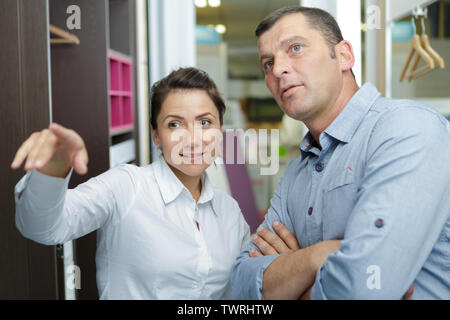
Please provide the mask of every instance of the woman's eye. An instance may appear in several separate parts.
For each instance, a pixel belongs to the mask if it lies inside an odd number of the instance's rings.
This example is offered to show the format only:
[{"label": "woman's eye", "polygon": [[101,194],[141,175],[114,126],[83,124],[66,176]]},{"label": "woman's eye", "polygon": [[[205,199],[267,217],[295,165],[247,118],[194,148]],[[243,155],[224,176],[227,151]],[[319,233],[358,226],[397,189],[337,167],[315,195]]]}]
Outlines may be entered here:
[{"label": "woman's eye", "polygon": [[203,126],[211,124],[211,121],[207,120],[201,120],[201,125]]},{"label": "woman's eye", "polygon": [[177,128],[181,125],[180,124],[176,122],[169,123],[169,128]]},{"label": "woman's eye", "polygon": [[292,51],[297,52],[299,52],[301,50],[302,46],[300,45],[295,45],[292,47]]}]

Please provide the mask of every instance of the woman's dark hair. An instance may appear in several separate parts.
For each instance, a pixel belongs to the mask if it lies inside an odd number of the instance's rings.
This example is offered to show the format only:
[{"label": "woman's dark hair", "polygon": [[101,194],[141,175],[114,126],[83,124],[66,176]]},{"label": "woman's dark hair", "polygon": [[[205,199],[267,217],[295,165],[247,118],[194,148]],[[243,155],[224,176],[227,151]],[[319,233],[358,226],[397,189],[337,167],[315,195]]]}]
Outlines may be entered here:
[{"label": "woman's dark hair", "polygon": [[[283,17],[289,14],[297,13],[301,13],[306,17],[309,24],[312,28],[314,28],[320,32],[331,48],[332,48],[343,40],[342,33],[336,21],[332,15],[322,9],[298,6],[293,6],[289,7],[285,7],[277,10],[268,15],[257,27],[255,33],[256,37],[259,38],[264,33],[273,27],[274,24]],[[335,58],[335,53],[333,49],[331,53],[332,58]]]},{"label": "woman's dark hair", "polygon": [[219,112],[220,124],[223,125],[223,117],[226,107],[221,97],[213,80],[209,77],[207,73],[199,69],[190,67],[191,68],[180,68],[172,72],[167,76],[154,84],[151,89],[151,126],[155,131],[157,128],[157,117],[161,111],[162,105],[170,92],[177,90],[204,90],[213,101]]}]

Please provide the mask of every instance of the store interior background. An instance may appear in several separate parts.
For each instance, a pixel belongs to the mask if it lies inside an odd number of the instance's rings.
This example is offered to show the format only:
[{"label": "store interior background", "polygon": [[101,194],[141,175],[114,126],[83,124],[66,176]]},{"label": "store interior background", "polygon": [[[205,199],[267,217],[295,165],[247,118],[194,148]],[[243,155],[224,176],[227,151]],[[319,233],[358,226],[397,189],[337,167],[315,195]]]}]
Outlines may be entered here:
[{"label": "store interior background", "polygon": [[[84,177],[73,176],[71,187],[121,163],[130,163],[142,166],[150,164],[160,153],[151,142],[149,119],[150,110],[149,93],[152,84],[178,67],[195,66],[208,72],[216,83],[227,105],[224,129],[280,130],[280,145],[278,149],[279,169],[275,175],[260,175],[262,164],[222,165],[211,166],[207,171],[214,185],[236,198],[253,232],[263,218],[275,188],[289,161],[300,153],[299,145],[307,130],[303,124],[283,116],[267,88],[259,61],[254,31],[258,23],[269,13],[281,7],[300,4],[325,9],[334,15],[341,27],[344,37],[352,43],[356,58],[354,71],[359,86],[369,81],[376,85],[382,94],[388,97],[419,100],[437,109],[450,120],[450,69],[438,69],[412,82],[398,80],[410,48],[412,10],[418,5],[429,9],[425,23],[432,47],[450,64],[450,1],[398,0],[170,0],[36,0],[17,0],[18,6],[23,6],[23,29],[31,28],[34,36],[17,43],[22,68],[16,84],[8,71],[15,72],[14,67],[0,71],[3,86],[0,90],[0,109],[6,122],[13,108],[7,109],[14,97],[9,88],[21,87],[18,94],[25,95],[29,85],[34,106],[28,96],[17,99],[23,105],[20,114],[24,127],[18,131],[10,126],[1,125],[0,132],[9,141],[7,149],[1,156],[1,173],[5,178],[0,184],[2,192],[1,203],[6,213],[0,217],[0,251],[5,252],[0,258],[0,298],[96,299],[95,266],[95,233],[58,248],[44,248],[23,238],[15,228],[13,188],[24,172],[13,172],[7,167],[24,137],[36,130],[42,130],[53,120],[78,131],[86,139],[90,156],[90,173]],[[40,35],[36,20],[44,23],[41,27],[46,31],[45,18],[36,18],[38,3],[43,8],[42,13],[51,23],[64,28],[67,15],[65,7],[77,4],[81,9],[81,30],[66,30],[79,37],[80,45],[48,45],[48,49],[31,47],[34,57],[19,52]],[[111,90],[113,70],[110,53],[127,60],[132,66],[130,92]],[[113,109],[123,110],[130,99],[133,110],[131,124],[115,127],[111,125]],[[33,81],[50,85],[39,92],[45,96],[46,117],[38,123],[31,116],[39,102]],[[0,7],[0,32],[18,33],[8,25],[7,10],[15,10],[15,0],[2,0]],[[81,289],[70,288],[66,285],[72,275],[67,269],[74,264],[82,269]],[[259,142],[257,147],[271,154],[270,138]],[[253,149],[240,139],[241,152]],[[48,63],[48,74],[37,70]],[[378,28],[371,27],[374,21],[380,23]],[[6,64],[1,54],[0,66]],[[11,52],[2,50],[6,57]]]}]

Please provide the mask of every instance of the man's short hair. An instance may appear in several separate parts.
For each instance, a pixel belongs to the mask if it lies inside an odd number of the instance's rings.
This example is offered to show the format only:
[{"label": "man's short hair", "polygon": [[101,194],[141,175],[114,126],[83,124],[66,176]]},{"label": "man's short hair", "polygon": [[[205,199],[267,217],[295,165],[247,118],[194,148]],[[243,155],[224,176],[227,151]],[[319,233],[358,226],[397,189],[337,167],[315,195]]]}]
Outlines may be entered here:
[{"label": "man's short hair", "polygon": [[341,30],[333,16],[329,13],[321,9],[298,6],[291,6],[278,9],[267,16],[257,27],[255,33],[256,37],[259,38],[264,33],[273,27],[273,25],[283,17],[289,14],[297,13],[301,13],[306,17],[308,22],[311,27],[319,31],[332,49],[331,52],[332,59],[336,57],[335,52],[333,49],[335,45],[341,42],[343,38]]}]

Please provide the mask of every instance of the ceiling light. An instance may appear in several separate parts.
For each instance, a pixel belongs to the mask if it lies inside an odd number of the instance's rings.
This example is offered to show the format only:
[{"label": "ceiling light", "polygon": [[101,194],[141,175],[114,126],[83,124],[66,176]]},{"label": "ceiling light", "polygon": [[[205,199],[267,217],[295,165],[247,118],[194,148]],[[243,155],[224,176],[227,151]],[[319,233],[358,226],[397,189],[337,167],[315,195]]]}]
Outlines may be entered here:
[{"label": "ceiling light", "polygon": [[221,0],[208,0],[209,6],[212,7],[219,7],[221,4]]},{"label": "ceiling light", "polygon": [[205,8],[207,5],[207,0],[194,0],[195,6],[201,8]]},{"label": "ceiling light", "polygon": [[222,34],[224,34],[226,31],[226,26],[222,24],[217,24],[219,25],[216,25],[215,29],[217,33]]}]

